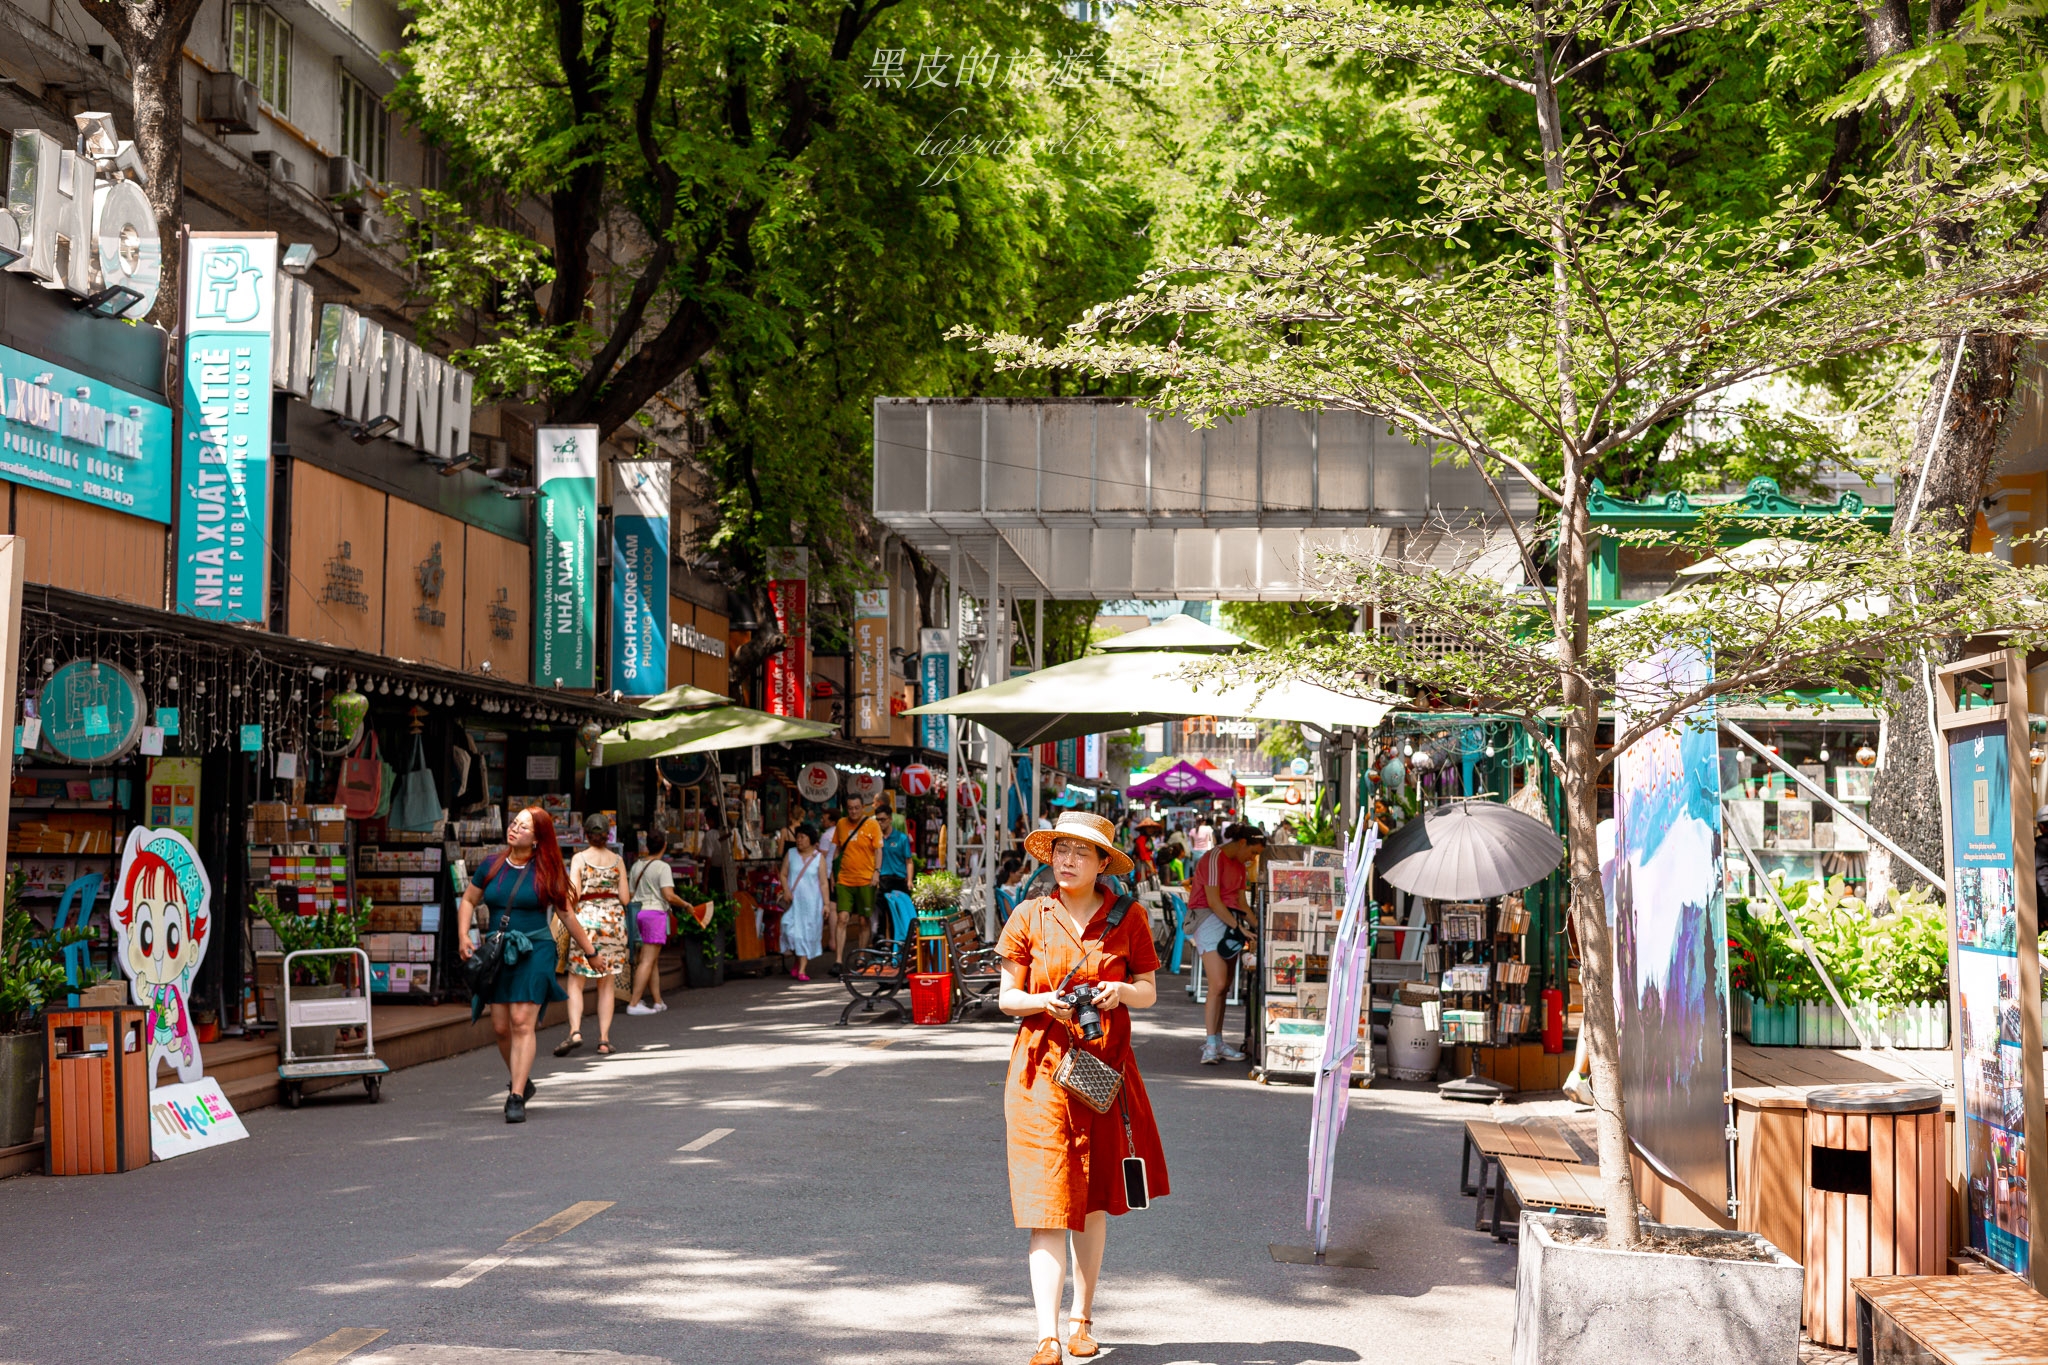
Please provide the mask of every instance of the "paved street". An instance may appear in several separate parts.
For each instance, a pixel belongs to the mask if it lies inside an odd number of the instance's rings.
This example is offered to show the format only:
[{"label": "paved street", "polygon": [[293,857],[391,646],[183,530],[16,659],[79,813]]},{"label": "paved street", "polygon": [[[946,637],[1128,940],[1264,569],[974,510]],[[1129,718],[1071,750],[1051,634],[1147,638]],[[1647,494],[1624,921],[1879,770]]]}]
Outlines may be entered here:
[{"label": "paved street", "polygon": [[[999,1085],[1011,1031],[1001,1021],[955,1028],[831,1027],[845,995],[834,981],[799,987],[778,979],[673,995],[666,1015],[618,1020],[615,1058],[546,1056],[562,1031],[543,1033],[540,1090],[524,1128],[501,1122],[502,1069],[488,1051],[395,1074],[375,1107],[350,1091],[249,1115],[250,1140],[118,1177],[0,1182],[0,1362],[45,1365],[350,1361],[350,1365],[544,1365],[548,1362],[1018,1362],[1034,1345],[1022,1234],[1010,1226]],[[1455,1191],[1458,1109],[1417,1088],[1359,1091],[1342,1148],[1334,1245],[1367,1249],[1376,1269],[1330,1269],[1275,1263],[1268,1243],[1301,1243],[1307,1091],[1253,1085],[1239,1069],[1198,1067],[1199,1016],[1174,979],[1163,977],[1165,1004],[1140,1018],[1137,1050],[1158,1110],[1177,1193],[1113,1224],[1096,1327],[1118,1365],[1252,1365],[1383,1360],[1468,1365],[1507,1359],[1514,1253],[1469,1230],[1470,1204]]]}]

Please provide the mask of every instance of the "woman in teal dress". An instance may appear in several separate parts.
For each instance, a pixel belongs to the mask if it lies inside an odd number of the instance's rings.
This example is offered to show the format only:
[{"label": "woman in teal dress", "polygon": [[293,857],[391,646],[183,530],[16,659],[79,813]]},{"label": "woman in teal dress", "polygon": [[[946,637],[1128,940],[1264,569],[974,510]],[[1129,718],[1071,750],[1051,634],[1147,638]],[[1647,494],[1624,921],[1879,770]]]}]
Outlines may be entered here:
[{"label": "woman in teal dress", "polygon": [[531,1071],[537,1048],[536,1026],[546,1004],[567,998],[554,979],[555,954],[548,916],[558,915],[580,951],[593,957],[598,949],[574,913],[573,899],[553,819],[538,805],[519,811],[507,828],[507,848],[484,864],[463,895],[458,914],[458,950],[464,959],[473,954],[469,927],[483,906],[482,932],[496,932],[510,915],[503,964],[488,996],[472,996],[472,1020],[489,1007],[497,1043],[510,1073],[504,1115],[508,1124],[525,1121],[525,1103],[535,1092]]}]

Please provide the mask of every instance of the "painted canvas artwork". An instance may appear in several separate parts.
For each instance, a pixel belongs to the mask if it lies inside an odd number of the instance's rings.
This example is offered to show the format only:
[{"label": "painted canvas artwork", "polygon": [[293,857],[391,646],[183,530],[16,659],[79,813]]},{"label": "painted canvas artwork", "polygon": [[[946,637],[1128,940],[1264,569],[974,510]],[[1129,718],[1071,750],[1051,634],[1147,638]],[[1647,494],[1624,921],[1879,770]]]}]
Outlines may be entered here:
[{"label": "painted canvas artwork", "polygon": [[[1650,733],[1630,747],[1615,763],[1615,855],[1605,871],[1608,913],[1616,935],[1615,985],[1621,1028],[1623,1080],[1631,1136],[1648,1160],[1686,1187],[1707,1207],[1723,1207],[1728,1196],[1723,1093],[1728,1085],[1723,1044],[1728,1007],[1719,760],[1711,713],[1692,712]],[[1625,721],[1657,711],[1711,677],[1711,661],[1694,648],[1670,648],[1623,670],[1617,686],[1617,709]]]}]

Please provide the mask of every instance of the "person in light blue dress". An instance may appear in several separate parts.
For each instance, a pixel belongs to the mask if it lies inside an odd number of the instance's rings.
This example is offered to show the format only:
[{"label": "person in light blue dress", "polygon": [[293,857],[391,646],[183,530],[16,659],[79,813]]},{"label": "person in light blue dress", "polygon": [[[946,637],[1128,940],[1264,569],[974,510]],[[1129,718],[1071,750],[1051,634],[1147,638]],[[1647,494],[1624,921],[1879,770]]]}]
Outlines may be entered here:
[{"label": "person in light blue dress", "polygon": [[792,978],[808,983],[807,966],[810,958],[821,955],[827,880],[825,851],[818,846],[816,827],[807,822],[797,826],[794,846],[786,855],[781,875],[782,891],[787,907],[781,918],[781,950],[796,957]]}]

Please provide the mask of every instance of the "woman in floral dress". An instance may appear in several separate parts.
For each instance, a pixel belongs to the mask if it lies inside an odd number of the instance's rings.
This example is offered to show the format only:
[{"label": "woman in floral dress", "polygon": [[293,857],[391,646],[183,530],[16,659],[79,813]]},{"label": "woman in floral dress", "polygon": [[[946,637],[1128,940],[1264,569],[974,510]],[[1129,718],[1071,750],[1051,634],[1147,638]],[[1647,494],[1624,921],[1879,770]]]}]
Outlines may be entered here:
[{"label": "woman in floral dress", "polygon": [[576,854],[569,864],[569,880],[577,918],[598,949],[594,958],[572,948],[566,977],[569,1035],[553,1051],[559,1057],[580,1048],[585,986],[593,988],[600,1038],[597,1050],[603,1056],[615,1051],[608,1037],[616,1006],[611,983],[627,962],[627,931],[623,898],[627,870],[623,858],[609,848],[610,823],[601,815],[586,816],[583,827],[590,846]]}]

